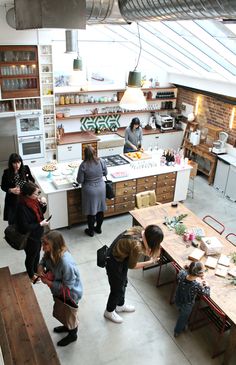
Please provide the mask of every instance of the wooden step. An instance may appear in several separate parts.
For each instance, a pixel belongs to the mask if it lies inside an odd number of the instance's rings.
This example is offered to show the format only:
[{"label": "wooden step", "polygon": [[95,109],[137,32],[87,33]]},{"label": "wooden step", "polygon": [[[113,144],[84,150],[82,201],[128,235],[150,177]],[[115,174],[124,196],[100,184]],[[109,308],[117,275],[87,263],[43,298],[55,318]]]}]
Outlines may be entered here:
[{"label": "wooden step", "polygon": [[15,291],[21,311],[24,320],[34,353],[36,359],[36,363],[40,365],[48,364],[53,365],[59,364],[59,360],[50,335],[44,319],[31,283],[26,272],[12,275],[12,278]]},{"label": "wooden step", "polygon": [[0,333],[1,337],[0,341],[4,359],[5,365],[46,365],[44,364],[56,365],[60,364],[55,348],[49,333],[30,281],[28,277],[27,273],[20,273],[11,276],[9,268],[0,268],[0,307],[2,319],[2,325],[0,324]]},{"label": "wooden step", "polygon": [[[6,364],[19,365],[27,364],[28,365],[33,365],[37,364],[35,358],[33,349],[31,345],[27,330],[23,318],[20,307],[18,304],[17,298],[12,284],[12,280],[8,266],[0,269],[0,309],[2,320],[5,330],[5,334],[8,338],[4,337],[4,333],[1,332],[1,336],[0,340],[3,353],[4,361]],[[6,362],[4,351],[4,347],[2,343],[2,338],[5,338],[5,341],[8,341],[11,357],[10,362]]]}]

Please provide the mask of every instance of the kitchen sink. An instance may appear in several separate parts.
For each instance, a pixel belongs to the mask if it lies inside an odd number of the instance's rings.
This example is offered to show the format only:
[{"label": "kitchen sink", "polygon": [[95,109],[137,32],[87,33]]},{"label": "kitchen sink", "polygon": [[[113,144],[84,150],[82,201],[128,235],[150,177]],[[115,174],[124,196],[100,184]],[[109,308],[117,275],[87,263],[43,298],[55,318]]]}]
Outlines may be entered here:
[{"label": "kitchen sink", "polygon": [[116,147],[124,145],[124,138],[114,133],[115,134],[106,134],[97,136],[99,139],[98,144],[98,148],[103,148]]}]

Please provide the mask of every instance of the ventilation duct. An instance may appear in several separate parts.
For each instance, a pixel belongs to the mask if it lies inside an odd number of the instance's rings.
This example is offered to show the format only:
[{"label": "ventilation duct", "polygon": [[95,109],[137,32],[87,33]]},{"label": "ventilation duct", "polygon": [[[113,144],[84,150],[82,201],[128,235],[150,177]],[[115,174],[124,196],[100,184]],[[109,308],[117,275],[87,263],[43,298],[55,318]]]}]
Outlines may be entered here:
[{"label": "ventilation duct", "polygon": [[15,7],[16,29],[19,30],[27,29],[46,28],[80,29],[85,29],[86,25],[86,0],[49,0],[15,0]]},{"label": "ventilation duct", "polygon": [[138,21],[142,21],[169,20],[173,21],[180,20],[204,19],[213,18],[211,19],[222,18],[235,19],[236,15],[236,0],[163,0],[165,1],[157,0],[150,0],[146,1],[140,0],[119,0],[119,5],[121,14],[127,22]]},{"label": "ventilation duct", "polygon": [[86,24],[118,24],[142,21],[168,21],[202,19],[224,19],[224,21],[231,19],[236,19],[236,0],[150,0],[146,1],[142,0],[65,0],[15,0],[15,7],[16,29],[54,28],[73,29],[85,29]]},{"label": "ventilation duct", "polygon": [[65,31],[66,47],[66,53],[77,53],[78,51],[78,30],[67,30]]}]

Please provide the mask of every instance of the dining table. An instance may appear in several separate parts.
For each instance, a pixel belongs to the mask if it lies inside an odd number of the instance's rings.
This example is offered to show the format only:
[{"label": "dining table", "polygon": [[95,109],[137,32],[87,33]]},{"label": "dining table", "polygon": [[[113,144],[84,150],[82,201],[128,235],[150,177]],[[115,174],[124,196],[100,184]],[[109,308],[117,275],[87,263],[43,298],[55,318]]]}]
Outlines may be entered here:
[{"label": "dining table", "polygon": [[[183,235],[177,234],[175,228],[165,223],[183,215],[185,215],[181,222],[186,228],[187,232],[195,232],[201,229],[205,237],[216,237],[222,245],[222,254],[232,258],[232,254],[236,252],[236,247],[195,214],[182,203],[175,204],[171,203],[166,203],[140,209],[135,209],[129,212],[133,219],[133,225],[139,225],[144,228],[151,224],[157,225],[163,230],[164,238],[161,247],[181,269],[186,265],[190,263],[189,256],[191,256],[195,248],[191,242],[187,242],[183,239]],[[208,283],[211,289],[210,298],[226,315],[230,320],[232,325],[222,365],[228,365],[232,353],[236,347],[236,287],[232,282],[232,276],[226,275],[226,277],[222,277],[215,275],[215,269],[207,268],[205,275],[205,279]],[[236,265],[231,258],[228,270],[236,269]],[[201,259],[201,263],[205,264],[207,258],[206,253]],[[201,247],[201,241],[195,241],[193,242],[196,243]]]}]

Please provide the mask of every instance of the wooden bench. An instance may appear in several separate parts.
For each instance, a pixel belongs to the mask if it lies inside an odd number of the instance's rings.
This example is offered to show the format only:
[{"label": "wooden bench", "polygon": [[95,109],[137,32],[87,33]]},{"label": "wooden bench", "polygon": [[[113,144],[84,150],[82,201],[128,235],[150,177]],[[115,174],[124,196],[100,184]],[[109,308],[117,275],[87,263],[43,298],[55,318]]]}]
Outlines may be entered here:
[{"label": "wooden bench", "polygon": [[44,320],[33,289],[29,279],[27,273],[22,273],[11,275],[8,267],[0,268],[0,344],[5,365],[44,365],[48,364],[53,365],[59,365],[60,363],[53,343]]}]

